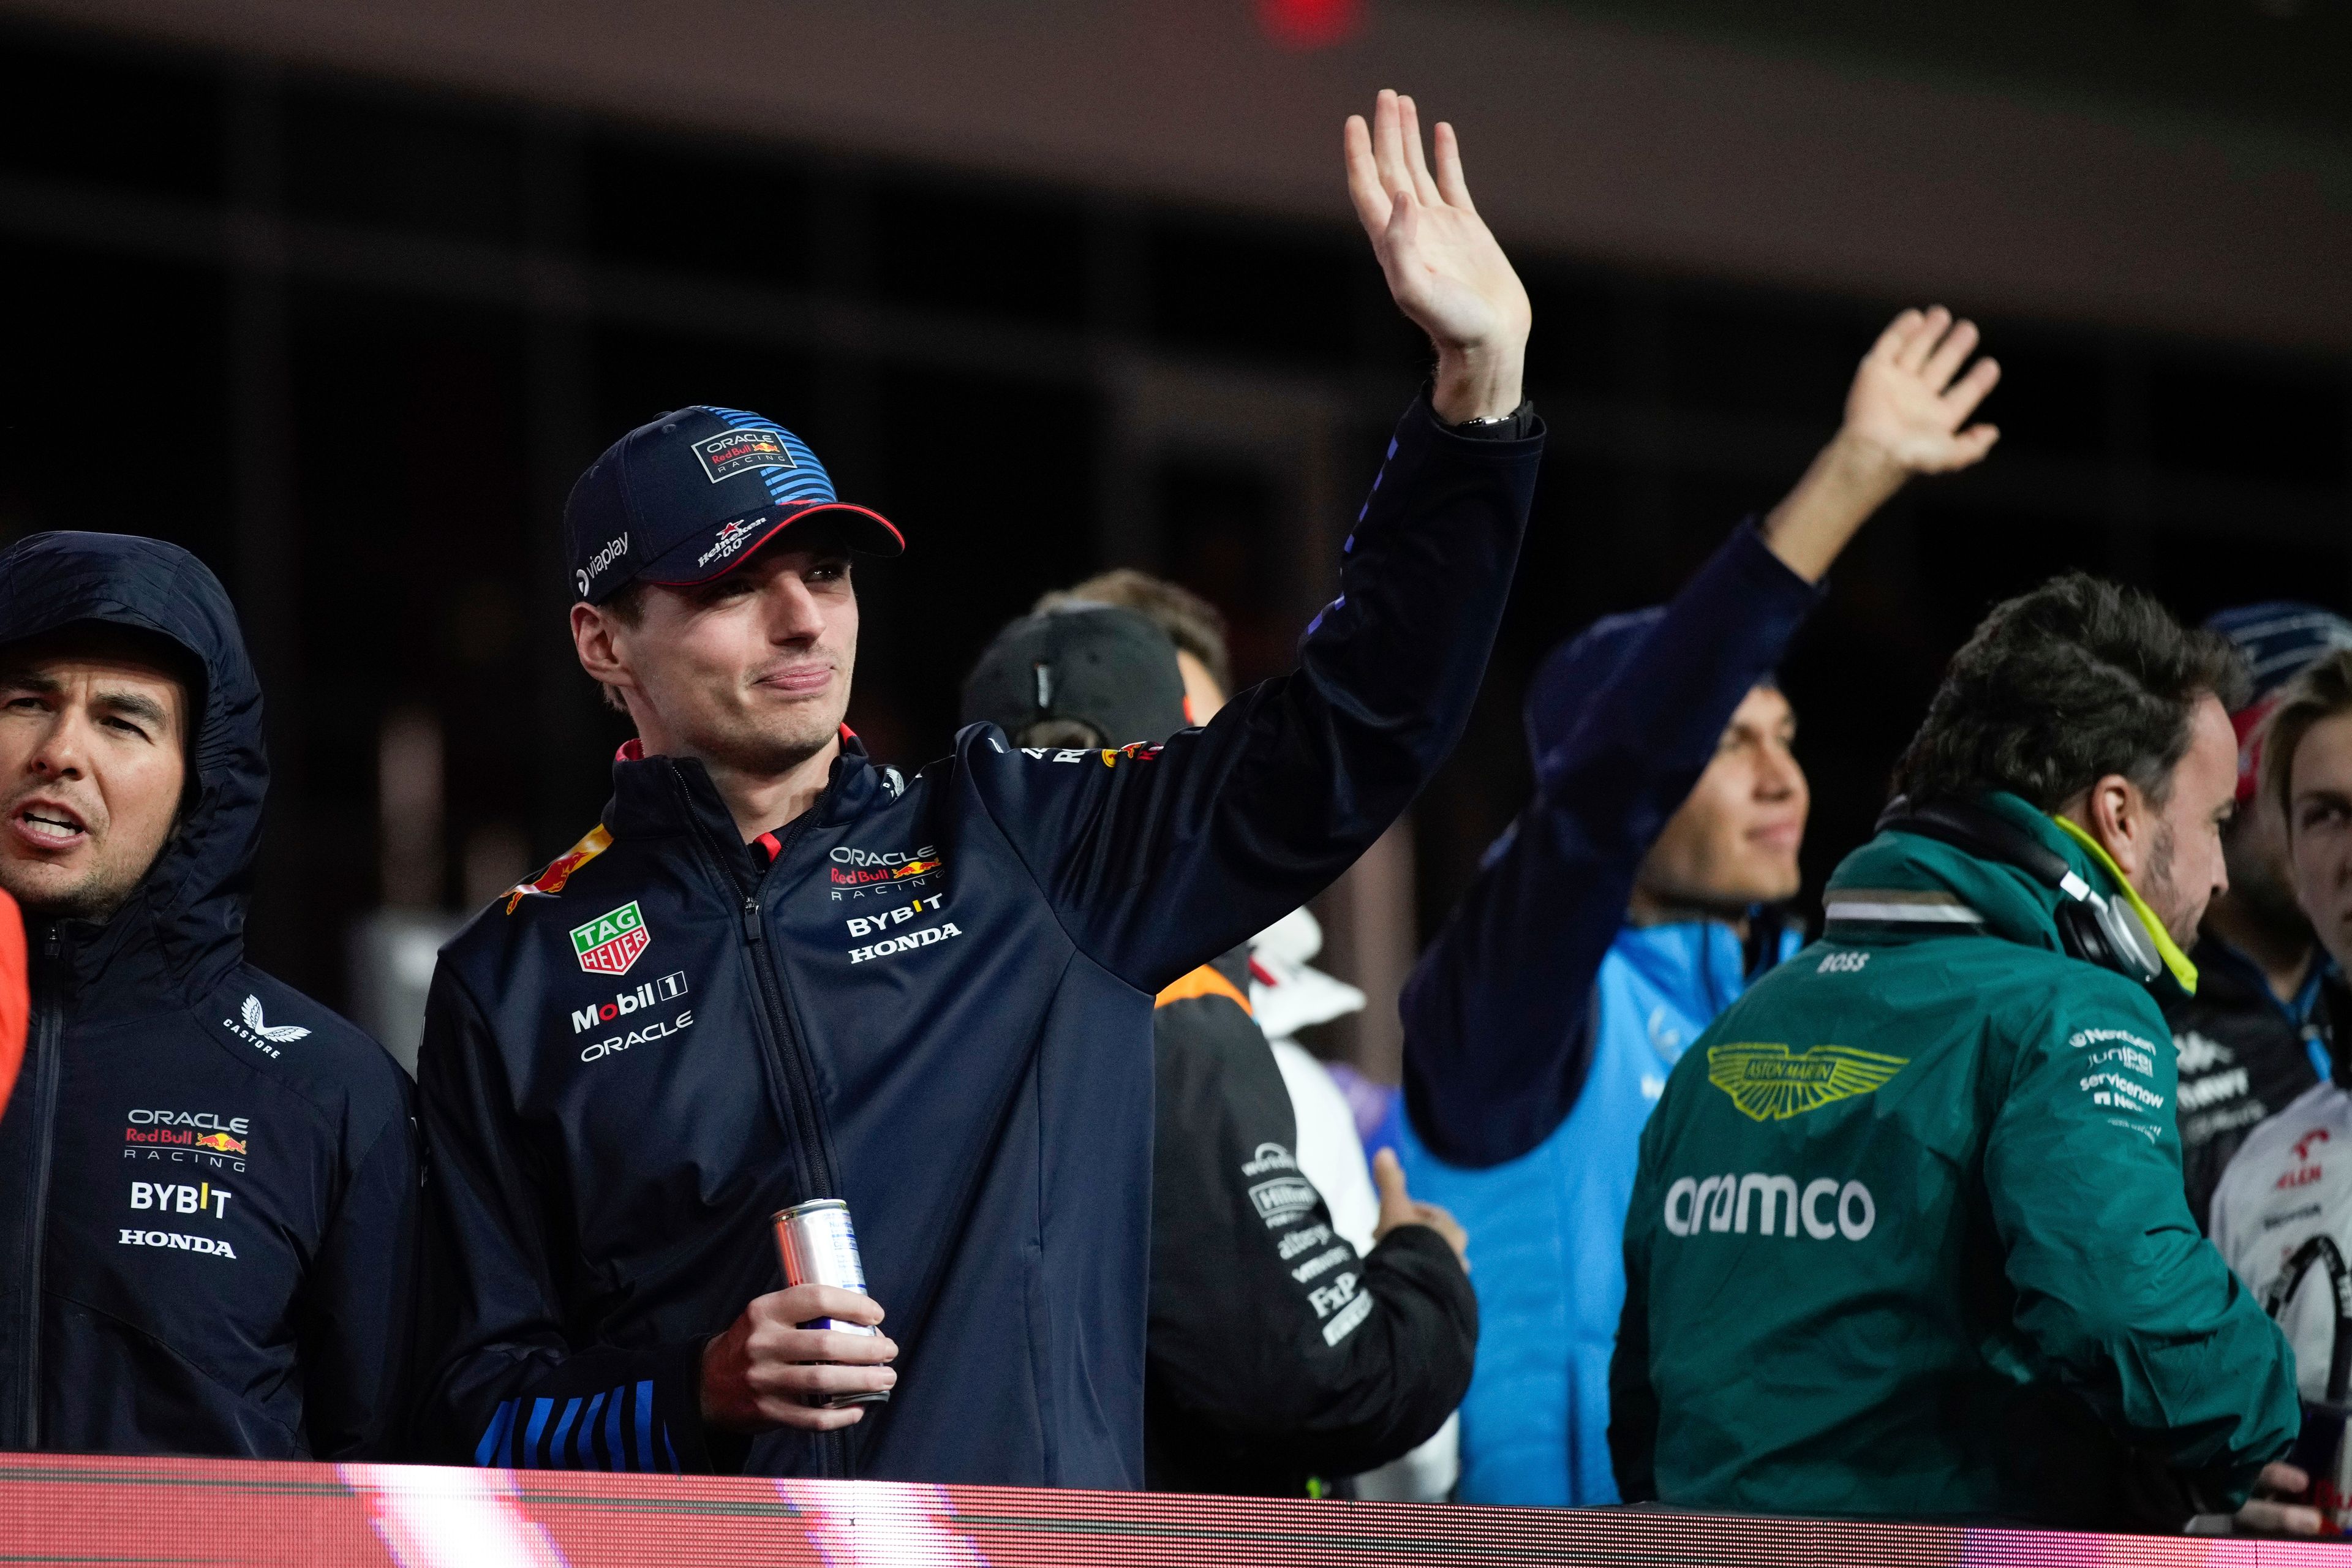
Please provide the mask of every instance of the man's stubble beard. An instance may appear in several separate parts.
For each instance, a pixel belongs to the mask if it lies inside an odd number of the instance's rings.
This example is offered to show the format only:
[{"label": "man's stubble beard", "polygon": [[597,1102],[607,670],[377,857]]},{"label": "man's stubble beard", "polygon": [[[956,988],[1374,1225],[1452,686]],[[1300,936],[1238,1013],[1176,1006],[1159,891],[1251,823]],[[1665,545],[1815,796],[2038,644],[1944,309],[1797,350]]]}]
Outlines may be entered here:
[{"label": "man's stubble beard", "polygon": [[80,921],[104,924],[129,901],[147,875],[161,849],[137,875],[125,879],[103,867],[94,867],[78,882],[64,891],[45,896],[12,885],[14,879],[0,873],[0,884],[18,903],[27,921]]},{"label": "man's stubble beard", "polygon": [[846,704],[845,700],[839,710],[828,709],[824,713],[789,710],[764,721],[749,710],[739,710],[721,733],[709,738],[703,747],[712,762],[751,778],[773,778],[788,773],[819,753],[838,736]]},{"label": "man's stubble beard", "polygon": [[2202,900],[2191,908],[2174,881],[2175,837],[2168,825],[2160,819],[2156,824],[2142,899],[2161,921],[2168,934],[2185,951],[2195,944],[2204,910]]}]

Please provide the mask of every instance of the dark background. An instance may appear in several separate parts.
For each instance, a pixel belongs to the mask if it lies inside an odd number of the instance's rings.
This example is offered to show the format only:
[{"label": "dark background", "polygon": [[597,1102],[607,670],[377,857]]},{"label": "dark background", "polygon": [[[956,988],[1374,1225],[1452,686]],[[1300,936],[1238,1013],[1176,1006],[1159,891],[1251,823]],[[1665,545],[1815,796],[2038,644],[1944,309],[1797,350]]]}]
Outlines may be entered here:
[{"label": "dark background", "polygon": [[[6,22],[0,48],[0,533],[64,526],[149,533],[185,543],[230,584],[267,682],[277,788],[251,940],[256,960],[331,1004],[347,997],[346,932],[383,898],[378,750],[387,714],[422,710],[444,734],[446,821],[430,900],[451,910],[552,858],[594,821],[621,727],[572,664],[555,518],[572,477],[623,429],[687,401],[758,408],[807,437],[848,497],[882,509],[910,538],[904,561],[860,569],[866,626],[852,721],[883,759],[915,764],[946,748],[961,676],[991,632],[1040,593],[1113,563],[1158,569],[1202,589],[1232,616],[1244,679],[1276,673],[1331,575],[1302,576],[1289,481],[1232,450],[1167,454],[1128,474],[1110,452],[1100,365],[1133,358],[1329,388],[1344,408],[1334,468],[1361,485],[1425,363],[1351,225],[1291,223],[792,148],[698,139],[579,115]],[[1786,672],[1816,802],[1805,860],[1811,887],[1868,830],[1886,773],[1948,654],[1991,601],[2073,566],[2148,586],[2186,617],[2260,597],[2352,598],[2352,362],[1976,312],[2008,374],[1987,410],[2005,437],[1982,470],[1912,489],[1853,548]],[[1528,786],[1517,711],[1534,659],[1591,616],[1666,595],[1742,516],[1769,507],[1834,426],[1854,359],[1900,300],[1826,296],[1604,266],[1518,250],[1537,308],[1528,389],[1553,430],[1536,515],[1501,647],[1468,737],[1414,817],[1420,923],[1433,931]]]}]

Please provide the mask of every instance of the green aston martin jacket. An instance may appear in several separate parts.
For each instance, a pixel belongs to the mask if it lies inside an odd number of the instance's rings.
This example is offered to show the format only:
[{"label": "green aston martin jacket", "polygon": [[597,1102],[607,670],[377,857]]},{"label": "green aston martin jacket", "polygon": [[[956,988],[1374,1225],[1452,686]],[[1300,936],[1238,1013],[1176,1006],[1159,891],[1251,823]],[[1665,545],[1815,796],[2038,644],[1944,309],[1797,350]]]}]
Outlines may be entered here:
[{"label": "green aston martin jacket", "polygon": [[[2193,1512],[2237,1506],[2262,1464],[2284,1455],[2299,1423],[2292,1352],[2200,1232],[2182,1199],[2171,1037],[2147,988],[2062,952],[2051,892],[2020,871],[1919,836],[1887,832],[1849,857],[1829,885],[1825,937],[1748,991],[1684,1056],[1646,1129],[1625,1238],[1628,1289],[1612,1369],[1612,1454],[1623,1497],[1700,1508],[1812,1514],[1982,1520],[2090,1528],[2173,1528]],[[1997,795],[1985,803],[2035,833],[2096,888],[2120,879],[2021,798]]]}]

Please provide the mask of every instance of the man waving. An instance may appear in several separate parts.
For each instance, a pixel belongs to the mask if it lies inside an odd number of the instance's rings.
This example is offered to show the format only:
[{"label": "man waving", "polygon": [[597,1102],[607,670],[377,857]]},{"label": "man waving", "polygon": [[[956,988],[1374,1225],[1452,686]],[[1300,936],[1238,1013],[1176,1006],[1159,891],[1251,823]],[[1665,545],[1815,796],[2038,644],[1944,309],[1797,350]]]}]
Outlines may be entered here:
[{"label": "man waving", "polygon": [[[445,1443],[476,1462],[1125,1487],[1140,1483],[1154,993],[1326,886],[1400,814],[1453,744],[1477,687],[1505,600],[1536,473],[1540,428],[1519,395],[1528,298],[1469,200],[1453,132],[1440,124],[1429,165],[1411,100],[1382,93],[1373,122],[1347,125],[1349,189],[1400,306],[1436,348],[1433,390],[1405,414],[1345,556],[1338,595],[1307,631],[1297,671],[1241,695],[1208,726],[1130,752],[1018,750],[984,724],[910,779],[873,763],[842,727],[857,644],[850,552],[895,552],[897,530],[842,501],[805,444],[755,414],[681,409],[626,435],[583,476],[567,509],[578,656],[636,724],[601,826],[448,948],[433,990],[419,1075],[459,1313],[436,1385]],[[768,1215],[824,1196],[848,1202],[873,1297],[807,1285],[782,1291]],[[887,1391],[888,1403],[819,1408],[812,1399]],[[887,1338],[803,1323],[875,1324],[887,1307]]]}]

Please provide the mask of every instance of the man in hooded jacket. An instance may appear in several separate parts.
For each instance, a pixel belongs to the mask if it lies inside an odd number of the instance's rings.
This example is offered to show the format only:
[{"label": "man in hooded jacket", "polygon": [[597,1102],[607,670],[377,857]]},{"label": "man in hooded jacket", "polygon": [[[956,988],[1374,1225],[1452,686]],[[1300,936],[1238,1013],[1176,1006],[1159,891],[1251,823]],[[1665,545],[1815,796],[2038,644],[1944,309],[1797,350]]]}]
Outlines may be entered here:
[{"label": "man in hooded jacket", "polygon": [[31,1026],[17,1088],[0,1132],[0,1448],[305,1459],[375,1458],[400,1436],[415,1244],[416,1146],[407,1080],[385,1051],[344,1020],[245,963],[242,932],[267,779],[259,690],[225,591],[205,565],[179,547],[144,538],[55,531],[26,538],[0,556],[0,881],[23,907],[31,952]]}]

